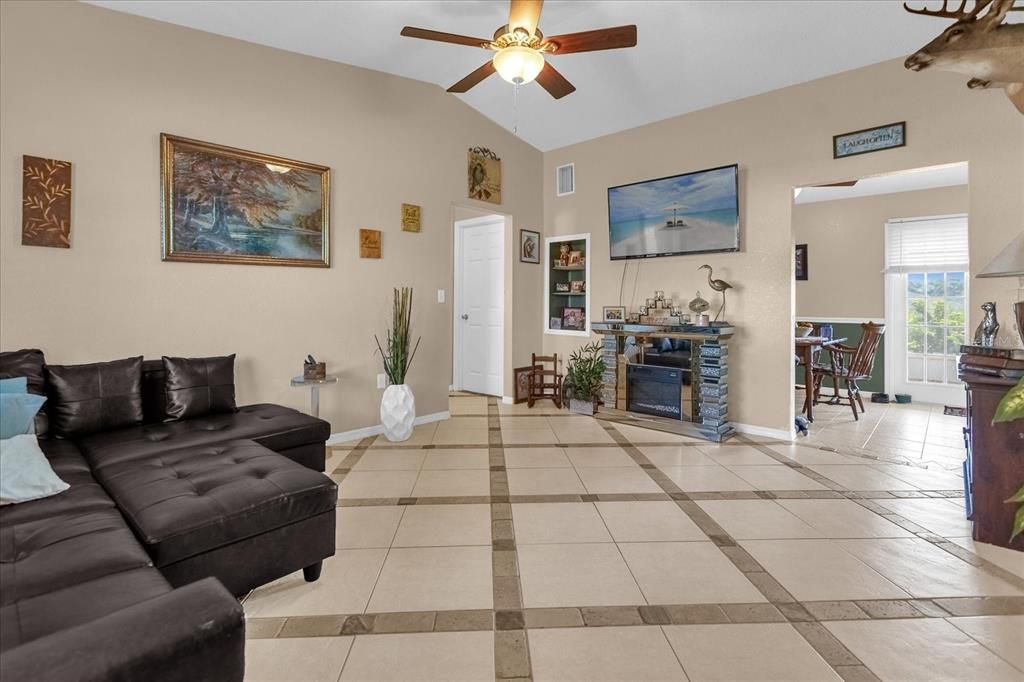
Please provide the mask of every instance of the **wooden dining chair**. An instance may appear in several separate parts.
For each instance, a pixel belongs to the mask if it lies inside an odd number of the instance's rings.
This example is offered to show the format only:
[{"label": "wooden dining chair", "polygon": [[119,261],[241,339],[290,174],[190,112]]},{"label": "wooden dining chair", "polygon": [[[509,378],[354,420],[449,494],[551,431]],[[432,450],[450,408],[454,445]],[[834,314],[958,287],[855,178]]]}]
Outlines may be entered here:
[{"label": "wooden dining chair", "polygon": [[539,356],[532,353],[532,370],[529,375],[529,388],[528,407],[532,408],[536,400],[551,399],[558,408],[562,408],[562,375],[559,371],[558,355],[554,354],[550,356]]},{"label": "wooden dining chair", "polygon": [[876,354],[885,329],[885,324],[862,323],[862,336],[856,347],[838,343],[829,345],[830,364],[815,368],[814,404],[820,402],[821,384],[826,377],[832,377],[834,387],[838,381],[845,382],[846,390],[846,397],[837,395],[830,399],[830,403],[835,404],[847,399],[852,410],[855,420],[859,420],[858,405],[862,414],[865,410],[858,382],[871,378]]}]

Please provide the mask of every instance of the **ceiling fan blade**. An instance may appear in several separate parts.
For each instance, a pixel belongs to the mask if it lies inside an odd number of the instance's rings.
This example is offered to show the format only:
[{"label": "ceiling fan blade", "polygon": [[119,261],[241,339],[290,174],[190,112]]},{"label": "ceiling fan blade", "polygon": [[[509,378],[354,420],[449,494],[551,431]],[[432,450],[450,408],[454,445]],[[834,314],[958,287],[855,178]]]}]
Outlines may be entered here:
[{"label": "ceiling fan blade", "polygon": [[817,185],[815,186],[819,187],[851,187],[856,185],[860,181],[855,179],[856,180],[843,181],[832,183]]},{"label": "ceiling fan blade", "polygon": [[448,93],[464,93],[487,78],[495,72],[495,68],[492,60],[489,60],[480,67],[447,89]]},{"label": "ceiling fan blade", "polygon": [[637,28],[634,24],[616,27],[559,35],[547,38],[544,43],[552,44],[556,48],[554,54],[565,54],[612,49],[634,47],[637,43]]},{"label": "ceiling fan blade", "polygon": [[536,79],[539,84],[555,99],[559,99],[574,92],[577,89],[559,72],[547,61]]},{"label": "ceiling fan blade", "polygon": [[436,31],[413,27],[406,26],[401,30],[400,35],[408,37],[447,43],[463,45],[474,47],[486,47],[490,42],[489,40]]},{"label": "ceiling fan blade", "polygon": [[543,4],[543,0],[511,0],[508,24],[509,30],[513,31],[517,28],[522,28],[531,36],[535,34],[539,20]]}]

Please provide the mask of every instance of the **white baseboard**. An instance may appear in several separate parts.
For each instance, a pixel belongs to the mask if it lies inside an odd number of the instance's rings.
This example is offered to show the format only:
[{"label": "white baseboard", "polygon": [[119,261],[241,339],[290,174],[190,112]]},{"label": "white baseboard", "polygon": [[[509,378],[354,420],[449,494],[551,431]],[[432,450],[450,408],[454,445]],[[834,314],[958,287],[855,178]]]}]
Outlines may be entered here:
[{"label": "white baseboard", "polygon": [[[326,444],[328,446],[381,434],[383,431],[383,426],[379,424],[376,425],[332,434]],[[448,410],[415,417],[414,424],[418,426],[424,424],[446,420],[450,418],[450,413]]]},{"label": "white baseboard", "polygon": [[739,433],[747,435],[770,438],[787,441],[793,441],[795,435],[792,431],[788,431],[752,425],[736,423],[732,423],[733,428]]},{"label": "white baseboard", "polygon": [[507,405],[511,405],[514,404],[514,398],[510,396],[503,396],[502,399],[502,403]]}]

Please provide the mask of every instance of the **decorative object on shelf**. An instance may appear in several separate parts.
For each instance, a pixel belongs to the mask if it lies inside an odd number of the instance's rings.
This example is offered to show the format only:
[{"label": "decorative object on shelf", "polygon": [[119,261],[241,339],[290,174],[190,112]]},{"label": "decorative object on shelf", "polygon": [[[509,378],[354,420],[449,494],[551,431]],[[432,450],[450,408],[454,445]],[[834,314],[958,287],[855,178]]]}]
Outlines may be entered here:
[{"label": "decorative object on shelf", "polygon": [[722,293],[722,303],[720,308],[713,321],[718,321],[720,316],[724,322],[724,313],[726,306],[726,292],[734,286],[721,279],[714,279],[711,266],[704,264],[697,269],[707,269],[708,273],[708,284],[713,290]]},{"label": "decorative object on shelf", "polygon": [[585,265],[584,255],[582,251],[571,251],[569,254],[568,266],[573,267],[581,267]]},{"label": "decorative object on shelf", "polygon": [[303,380],[321,380],[325,378],[326,374],[326,362],[317,362],[312,355],[308,355],[304,361],[303,372]]},{"label": "decorative object on shelf", "polygon": [[655,298],[654,296],[655,303],[655,307],[660,308],[665,308],[665,295],[663,291],[655,291]]},{"label": "decorative object on shelf", "polygon": [[469,149],[468,158],[468,197],[496,204],[501,204],[501,162],[499,157],[487,148],[476,147]]},{"label": "decorative object on shelf", "polygon": [[570,244],[566,243],[562,243],[559,247],[559,259],[557,264],[564,267],[569,265]]},{"label": "decorative object on shelf", "polygon": [[368,229],[359,229],[360,253],[360,258],[365,258],[380,259],[382,256],[382,236],[380,230]]},{"label": "decorative object on shelf", "polygon": [[421,207],[417,205],[403,203],[401,206],[402,218],[402,230],[409,232],[421,232]]},{"label": "decorative object on shelf", "polygon": [[833,158],[837,159],[899,147],[906,145],[906,122],[899,122],[871,128],[864,129],[833,136]]},{"label": "decorative object on shelf", "polygon": [[611,260],[712,252],[739,251],[739,245],[738,165],[726,166],[608,188],[609,241]]},{"label": "decorative object on shelf", "polygon": [[604,375],[607,369],[603,359],[603,348],[601,342],[594,342],[576,349],[570,356],[563,385],[563,392],[569,403],[570,411],[591,415],[595,413],[604,381]]},{"label": "decorative object on shelf", "polygon": [[647,315],[649,311],[649,309],[646,305],[638,307],[640,308],[638,312],[640,317],[643,317]]},{"label": "decorative object on shelf", "polygon": [[555,293],[568,293],[570,290],[570,282],[555,282]]},{"label": "decorative object on shelf", "polygon": [[162,258],[166,261],[183,261],[329,267],[329,167],[184,138],[161,133],[162,228]]},{"label": "decorative object on shelf", "polygon": [[581,294],[585,292],[585,281],[581,280],[573,280],[569,283],[570,285],[570,291],[575,294]]},{"label": "decorative object on shelf", "polygon": [[695,323],[694,324],[699,327],[706,327],[710,326],[710,319],[708,313],[700,313],[696,315]]},{"label": "decorative object on shelf", "polygon": [[565,307],[562,311],[562,329],[569,330],[583,330],[587,327],[583,308],[573,307]]},{"label": "decorative object on shelf", "polygon": [[798,281],[808,281],[808,244],[795,244],[795,279]]},{"label": "decorative object on shelf", "polygon": [[514,391],[513,402],[517,404],[525,402],[529,399],[530,389],[530,377],[533,371],[533,366],[527,366],[525,367],[514,368]]},{"label": "decorative object on shelf", "polygon": [[[967,84],[969,89],[990,88],[1003,88],[1018,111],[1024,114],[1024,89],[1019,52],[1022,46],[1020,26],[1003,23],[1009,11],[1021,11],[1021,7],[1013,8],[1014,0],[976,1],[970,11],[966,11],[966,2],[961,2],[957,10],[948,11],[944,0],[942,10],[914,9],[904,3],[904,8],[910,13],[957,20],[937,37],[905,60],[904,67],[915,72],[931,67],[960,73],[971,77]],[[987,6],[989,11],[983,16],[978,16]]]},{"label": "decorative object on shelf", "polygon": [[688,307],[693,313],[701,313],[707,311],[711,305],[706,300],[702,298],[699,290],[698,290],[694,299],[689,302]]},{"label": "decorative object on shelf", "polygon": [[562,317],[549,317],[549,329],[556,330],[560,330],[562,327]]},{"label": "decorative object on shelf", "polygon": [[70,248],[71,212],[71,191],[72,179],[70,162],[23,155],[22,245],[64,248]]},{"label": "decorative object on shelf", "polygon": [[527,230],[520,230],[520,262],[540,264],[540,236],[539,232]]},{"label": "decorative object on shelf", "polygon": [[626,310],[624,306],[603,306],[603,318],[605,322],[624,322],[626,318]]},{"label": "decorative object on shelf", "polygon": [[1024,231],[1021,231],[1008,245],[999,252],[977,276],[979,278],[1017,277],[1019,282],[1017,294],[1018,301],[1014,303],[1014,309],[1017,331],[1022,343],[1024,343]]},{"label": "decorative object on shelf", "polygon": [[420,342],[419,337],[413,346],[411,339],[412,287],[394,288],[392,315],[392,326],[387,332],[385,346],[382,346],[378,336],[374,336],[389,383],[383,394],[380,409],[380,417],[385,437],[390,441],[397,442],[405,441],[411,436],[415,418],[415,401],[411,388],[404,382]]},{"label": "decorative object on shelf", "polygon": [[991,347],[995,346],[1000,325],[997,318],[996,311],[996,304],[993,302],[985,302],[980,306],[984,314],[984,318],[977,328],[974,335],[974,343],[977,345]]}]

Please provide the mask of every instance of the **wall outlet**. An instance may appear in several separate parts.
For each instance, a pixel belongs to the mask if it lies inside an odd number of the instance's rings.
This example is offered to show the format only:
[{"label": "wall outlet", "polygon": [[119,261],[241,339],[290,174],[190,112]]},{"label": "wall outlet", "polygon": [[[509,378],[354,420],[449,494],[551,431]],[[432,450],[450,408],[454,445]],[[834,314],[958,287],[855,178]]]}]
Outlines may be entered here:
[{"label": "wall outlet", "polygon": [[380,372],[377,376],[377,389],[385,389],[387,386],[387,379],[386,374]]},{"label": "wall outlet", "polygon": [[446,293],[444,289],[437,289],[437,303],[445,303]]}]

